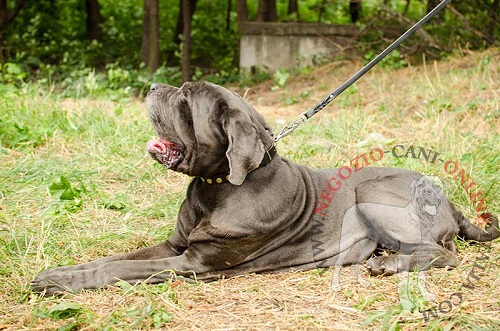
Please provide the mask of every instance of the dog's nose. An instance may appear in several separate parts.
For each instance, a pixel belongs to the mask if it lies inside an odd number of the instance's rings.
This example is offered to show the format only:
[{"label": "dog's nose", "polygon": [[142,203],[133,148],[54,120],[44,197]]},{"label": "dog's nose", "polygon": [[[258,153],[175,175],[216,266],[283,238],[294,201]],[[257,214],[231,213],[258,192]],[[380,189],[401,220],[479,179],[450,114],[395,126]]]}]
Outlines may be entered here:
[{"label": "dog's nose", "polygon": [[156,83],[152,83],[150,87],[150,91],[154,91],[160,88],[162,84],[158,83],[154,82]]}]

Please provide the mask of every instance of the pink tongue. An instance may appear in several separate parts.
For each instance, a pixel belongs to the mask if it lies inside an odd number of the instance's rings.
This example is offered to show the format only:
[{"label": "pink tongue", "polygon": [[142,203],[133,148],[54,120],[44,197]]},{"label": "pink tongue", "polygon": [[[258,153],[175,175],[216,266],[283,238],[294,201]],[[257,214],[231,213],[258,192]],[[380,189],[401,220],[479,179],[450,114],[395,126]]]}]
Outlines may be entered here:
[{"label": "pink tongue", "polygon": [[175,144],[167,140],[163,139],[159,139],[157,140],[151,140],[147,142],[146,146],[146,150],[155,156],[154,158],[158,161],[164,165],[169,169],[178,163],[179,163],[182,157],[182,153]]},{"label": "pink tongue", "polygon": [[148,140],[146,147],[147,151],[159,153],[166,153],[168,150],[168,148],[167,144],[172,144],[168,142],[164,142],[160,140],[150,140],[149,142]]}]

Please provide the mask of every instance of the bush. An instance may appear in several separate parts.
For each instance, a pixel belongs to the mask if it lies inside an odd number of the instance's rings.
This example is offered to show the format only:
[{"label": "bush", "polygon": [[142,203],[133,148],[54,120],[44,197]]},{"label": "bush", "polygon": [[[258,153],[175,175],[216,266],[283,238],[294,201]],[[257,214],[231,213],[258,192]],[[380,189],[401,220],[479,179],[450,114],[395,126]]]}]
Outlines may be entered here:
[{"label": "bush", "polygon": [[[86,12],[83,0],[40,0],[28,2],[19,15],[2,33],[2,58],[4,62],[0,68],[0,91],[10,90],[25,80],[37,80],[43,85],[60,89],[71,95],[94,94],[109,89],[142,95],[151,81],[158,80],[176,85],[180,84],[179,61],[182,46],[173,42],[179,11],[179,0],[160,1],[160,50],[162,67],[155,73],[149,73],[141,64],[140,54],[142,33],[143,0],[99,1],[103,18],[101,41],[86,40]],[[242,76],[237,68],[239,55],[238,44],[237,17],[234,4],[229,15],[230,22],[227,26],[227,1],[198,0],[193,22],[191,56],[195,74],[193,78],[212,80],[220,84],[242,80],[253,80],[251,76]],[[437,56],[451,52],[458,46],[476,49],[486,47],[491,40],[500,36],[498,25],[491,25],[492,5],[494,0],[482,0],[475,2],[457,2],[447,9],[441,20],[434,19],[423,28],[439,47],[430,46],[429,40],[424,40],[417,34],[399,48],[399,55],[393,56],[386,64],[391,67],[405,66],[408,54],[427,52]],[[387,46],[389,42],[423,16],[427,10],[425,1],[411,1],[401,0],[384,1],[384,6],[377,0],[363,0],[360,20],[357,24],[362,28],[361,42],[355,46],[360,56],[368,59]],[[304,21],[343,24],[350,23],[349,2],[343,0],[327,1],[300,1],[300,19]],[[297,19],[297,14],[287,15],[287,1],[278,1],[278,20],[283,21]],[[255,18],[258,0],[248,0],[249,18]],[[393,35],[387,35],[388,28],[392,28]]]}]

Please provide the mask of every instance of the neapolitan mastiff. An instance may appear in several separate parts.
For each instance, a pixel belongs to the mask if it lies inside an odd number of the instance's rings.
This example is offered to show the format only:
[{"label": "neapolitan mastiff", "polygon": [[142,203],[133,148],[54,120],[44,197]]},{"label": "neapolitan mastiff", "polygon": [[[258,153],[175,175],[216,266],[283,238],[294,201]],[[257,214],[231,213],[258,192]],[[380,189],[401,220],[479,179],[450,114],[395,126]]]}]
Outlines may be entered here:
[{"label": "neapolitan mastiff", "polygon": [[[491,216],[492,225],[485,231],[473,225],[444,197],[439,197],[439,214],[436,207],[423,205],[422,210],[435,215],[432,222],[424,222],[418,217],[398,217],[390,210],[404,213],[414,198],[421,174],[403,169],[380,168],[312,170],[282,158],[277,154],[273,144],[273,133],[260,114],[238,95],[220,86],[202,82],[185,83],[181,88],[153,83],[147,97],[147,110],[159,140],[148,142],[147,149],[152,157],[167,168],[193,177],[179,212],[174,234],[161,244],[79,265],[49,269],[39,274],[32,283],[33,288],[48,295],[61,291],[76,291],[111,286],[118,281],[158,283],[177,275],[187,279],[210,280],[248,273],[295,269],[304,270],[321,267],[356,264],[369,259],[366,265],[373,275],[389,274],[421,268],[454,266],[456,249],[453,239],[456,235],[479,241],[487,241],[499,237],[498,220]],[[385,256],[372,256],[378,245],[398,253]],[[428,204],[437,204],[436,200],[429,199]]]}]

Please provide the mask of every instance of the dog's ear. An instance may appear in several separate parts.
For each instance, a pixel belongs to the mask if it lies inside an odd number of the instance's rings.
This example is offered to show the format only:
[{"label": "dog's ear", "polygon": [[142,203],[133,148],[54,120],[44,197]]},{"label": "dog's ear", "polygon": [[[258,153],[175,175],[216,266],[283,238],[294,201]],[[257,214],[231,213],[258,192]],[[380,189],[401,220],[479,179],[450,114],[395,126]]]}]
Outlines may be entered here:
[{"label": "dog's ear", "polygon": [[410,185],[411,192],[414,196],[415,195],[418,183],[420,179],[420,178],[413,180]]},{"label": "dog's ear", "polygon": [[425,185],[424,181],[428,180],[424,177],[426,176],[422,176],[412,181],[410,185],[411,190],[412,194],[414,194],[415,195],[420,193],[420,189],[425,186]]},{"label": "dog's ear", "polygon": [[226,152],[226,156],[228,160],[230,169],[230,173],[228,178],[229,182],[235,185],[241,185],[245,179],[247,174],[258,167],[263,158],[265,151],[264,146],[259,136],[257,127],[252,121],[249,114],[243,110],[230,108],[226,105],[221,105],[224,109],[223,114],[222,127],[228,139],[228,146]]}]

